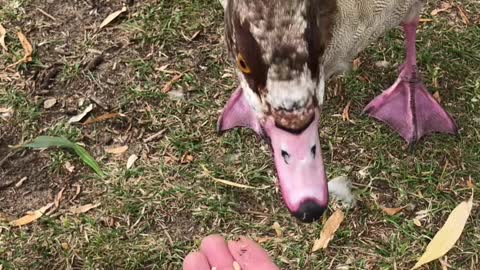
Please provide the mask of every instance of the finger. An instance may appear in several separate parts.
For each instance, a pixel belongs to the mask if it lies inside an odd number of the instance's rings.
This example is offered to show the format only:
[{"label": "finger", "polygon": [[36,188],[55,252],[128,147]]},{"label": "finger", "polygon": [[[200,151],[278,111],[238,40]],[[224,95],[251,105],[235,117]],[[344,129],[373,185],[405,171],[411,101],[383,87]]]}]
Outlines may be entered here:
[{"label": "finger", "polygon": [[211,270],[210,266],[206,257],[203,253],[199,252],[192,252],[187,255],[184,260],[183,265],[183,270]]},{"label": "finger", "polygon": [[236,262],[238,262],[242,270],[280,270],[273,262],[270,258],[268,254],[262,247],[252,240],[241,236],[239,241],[228,241],[228,247]]},{"label": "finger", "polygon": [[233,258],[223,237],[219,235],[210,235],[203,239],[201,245],[200,249],[202,253],[206,256],[211,267],[216,267],[217,270],[229,270],[233,269]]}]

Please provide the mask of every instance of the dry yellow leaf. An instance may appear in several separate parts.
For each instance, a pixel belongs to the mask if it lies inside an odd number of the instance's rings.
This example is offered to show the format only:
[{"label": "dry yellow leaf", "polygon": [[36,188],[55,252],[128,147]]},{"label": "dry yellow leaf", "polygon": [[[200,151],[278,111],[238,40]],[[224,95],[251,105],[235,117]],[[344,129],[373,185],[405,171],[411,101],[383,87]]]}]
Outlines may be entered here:
[{"label": "dry yellow leaf", "polygon": [[405,208],[407,206],[402,206],[404,207],[392,208],[388,208],[382,207],[382,209],[387,215],[391,216],[395,215]]},{"label": "dry yellow leaf", "polygon": [[12,226],[21,226],[29,224],[40,218],[42,216],[43,216],[46,211],[54,205],[54,203],[52,202],[41,208],[32,212],[28,213],[24,216],[16,220],[11,221],[9,224]]},{"label": "dry yellow leaf", "polygon": [[187,153],[186,153],[181,157],[180,162],[182,164],[188,164],[192,162],[193,162],[194,158],[193,156]]},{"label": "dry yellow leaf", "polygon": [[424,253],[412,269],[416,269],[425,264],[441,257],[447,253],[455,244],[459,238],[462,232],[470,214],[473,204],[473,191],[471,197],[468,201],[461,202],[451,213],[443,226],[437,233],[433,238],[426,248]]},{"label": "dry yellow leaf", "polygon": [[312,250],[313,253],[321,248],[325,249],[328,245],[329,241],[334,238],[334,234],[338,229],[340,225],[344,219],[344,213],[339,209],[337,209],[328,219],[325,224],[320,235],[319,239],[315,240]]},{"label": "dry yellow leaf", "polygon": [[275,230],[277,238],[281,238],[283,235],[283,230],[278,222],[274,222],[274,224],[272,226],[273,229]]},{"label": "dry yellow leaf", "polygon": [[4,27],[0,24],[0,46],[2,46],[4,52],[7,52],[8,50],[8,49],[5,43],[5,39],[6,31]]},{"label": "dry yellow leaf", "polygon": [[21,43],[24,50],[24,58],[20,61],[27,62],[31,62],[32,60],[33,47],[32,46],[28,40],[22,32],[17,32],[17,35]]},{"label": "dry yellow leaf", "polygon": [[105,148],[105,152],[112,154],[116,154],[117,155],[122,154],[128,150],[128,146],[121,146],[117,147],[109,147]]},{"label": "dry yellow leaf", "polygon": [[102,204],[98,203],[96,204],[88,204],[80,206],[74,206],[69,209],[69,211],[73,214],[79,214],[87,212],[90,210],[95,208],[101,205]]},{"label": "dry yellow leaf", "polygon": [[126,6],[123,6],[121,10],[116,11],[107,16],[102,22],[99,27],[100,30],[109,24],[115,19],[122,13],[128,10]]}]

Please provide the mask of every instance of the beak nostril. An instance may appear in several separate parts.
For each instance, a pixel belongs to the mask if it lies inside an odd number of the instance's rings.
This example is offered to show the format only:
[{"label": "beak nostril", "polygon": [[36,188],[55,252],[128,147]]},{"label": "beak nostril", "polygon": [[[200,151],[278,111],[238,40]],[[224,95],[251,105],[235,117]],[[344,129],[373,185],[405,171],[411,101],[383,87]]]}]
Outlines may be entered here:
[{"label": "beak nostril", "polygon": [[289,160],[290,156],[287,151],[282,150],[281,153],[281,154],[283,158],[285,163],[288,164],[289,164]]},{"label": "beak nostril", "polygon": [[313,147],[312,145],[311,152],[313,159],[315,159],[316,155],[316,145],[314,145]]}]

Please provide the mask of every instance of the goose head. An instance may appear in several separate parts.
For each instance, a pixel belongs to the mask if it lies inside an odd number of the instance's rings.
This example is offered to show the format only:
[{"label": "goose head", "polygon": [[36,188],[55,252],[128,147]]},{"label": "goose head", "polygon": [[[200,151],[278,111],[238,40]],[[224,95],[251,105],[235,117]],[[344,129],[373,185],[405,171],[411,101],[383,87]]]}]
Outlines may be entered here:
[{"label": "goose head", "polygon": [[292,214],[304,222],[311,222],[320,218],[328,204],[328,193],[327,180],[323,163],[318,131],[321,108],[324,96],[325,80],[322,63],[322,56],[330,40],[333,15],[336,10],[335,0],[228,0],[225,9],[225,36],[227,48],[234,65],[240,85],[228,102],[218,122],[218,130],[222,131],[237,127],[247,127],[254,130],[265,139],[271,146],[280,188],[285,205]]}]

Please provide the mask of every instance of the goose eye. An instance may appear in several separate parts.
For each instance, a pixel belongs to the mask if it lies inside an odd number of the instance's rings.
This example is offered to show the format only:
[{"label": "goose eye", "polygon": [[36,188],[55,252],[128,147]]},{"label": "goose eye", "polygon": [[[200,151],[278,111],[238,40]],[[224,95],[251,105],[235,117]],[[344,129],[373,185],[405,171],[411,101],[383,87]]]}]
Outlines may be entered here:
[{"label": "goose eye", "polygon": [[242,54],[240,52],[237,56],[237,65],[240,70],[245,74],[249,74],[251,73],[251,69],[250,68],[247,64]]}]

